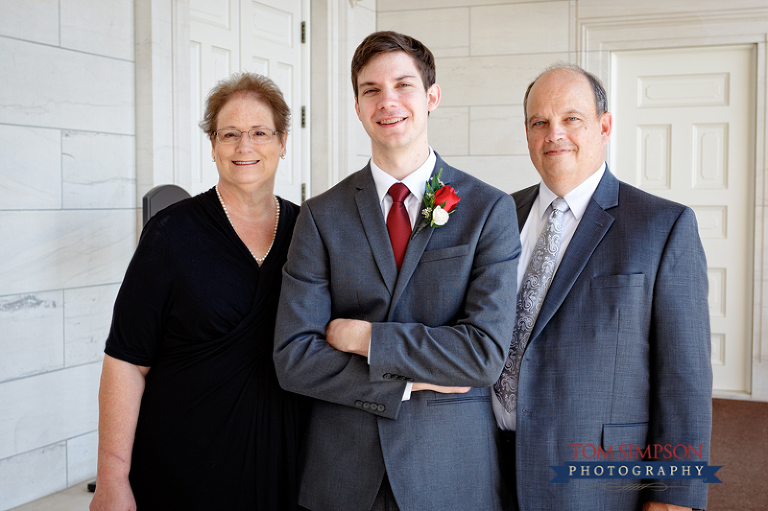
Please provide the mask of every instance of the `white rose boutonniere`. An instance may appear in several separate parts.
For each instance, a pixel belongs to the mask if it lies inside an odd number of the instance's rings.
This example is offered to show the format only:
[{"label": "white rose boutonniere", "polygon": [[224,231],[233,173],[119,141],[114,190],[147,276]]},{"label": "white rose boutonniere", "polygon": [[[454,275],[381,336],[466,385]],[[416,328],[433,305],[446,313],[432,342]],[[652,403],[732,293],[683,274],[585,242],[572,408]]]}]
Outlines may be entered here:
[{"label": "white rose boutonniere", "polygon": [[448,221],[449,217],[449,213],[440,206],[436,206],[432,213],[432,223],[436,226],[442,226]]},{"label": "white rose boutonniere", "polygon": [[426,218],[428,226],[435,227],[439,227],[445,225],[449,219],[449,215],[453,213],[457,204],[461,200],[452,186],[444,184],[440,179],[442,167],[435,176],[434,174],[431,180],[426,182],[426,188],[424,196],[424,208],[421,214]]}]

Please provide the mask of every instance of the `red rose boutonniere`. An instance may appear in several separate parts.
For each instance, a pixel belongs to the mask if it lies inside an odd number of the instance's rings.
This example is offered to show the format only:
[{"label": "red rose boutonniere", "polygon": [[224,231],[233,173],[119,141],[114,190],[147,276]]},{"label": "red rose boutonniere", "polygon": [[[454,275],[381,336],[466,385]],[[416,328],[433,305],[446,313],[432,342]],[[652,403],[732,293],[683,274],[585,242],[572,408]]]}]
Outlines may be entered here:
[{"label": "red rose boutonniere", "polygon": [[424,197],[424,208],[421,213],[426,219],[429,226],[434,227],[439,227],[447,223],[450,214],[454,212],[456,206],[461,200],[452,186],[444,184],[440,179],[442,169],[440,169],[437,175],[433,175],[431,180],[427,182]]}]

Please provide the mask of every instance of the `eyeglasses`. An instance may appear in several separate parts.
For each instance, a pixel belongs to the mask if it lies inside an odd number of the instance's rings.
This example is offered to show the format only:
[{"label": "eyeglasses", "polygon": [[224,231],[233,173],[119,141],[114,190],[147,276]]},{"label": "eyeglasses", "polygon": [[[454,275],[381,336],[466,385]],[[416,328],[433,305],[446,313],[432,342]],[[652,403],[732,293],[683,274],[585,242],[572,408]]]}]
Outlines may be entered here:
[{"label": "eyeglasses", "polygon": [[279,131],[266,131],[262,129],[254,129],[246,131],[242,131],[234,129],[224,129],[213,132],[219,142],[223,144],[234,144],[240,141],[243,133],[248,133],[249,139],[255,144],[267,144],[272,140],[274,135],[278,135]]}]

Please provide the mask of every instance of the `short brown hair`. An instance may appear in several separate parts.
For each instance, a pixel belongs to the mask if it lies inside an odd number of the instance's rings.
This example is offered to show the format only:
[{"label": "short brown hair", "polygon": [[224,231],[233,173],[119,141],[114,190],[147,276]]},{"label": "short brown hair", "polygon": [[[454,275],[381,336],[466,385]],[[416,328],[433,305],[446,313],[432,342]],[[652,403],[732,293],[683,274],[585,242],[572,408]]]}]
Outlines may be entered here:
[{"label": "short brown hair", "polygon": [[204,118],[199,124],[202,130],[208,134],[209,138],[213,138],[216,128],[219,113],[225,104],[230,100],[239,97],[254,95],[256,99],[264,102],[272,112],[275,123],[275,129],[284,137],[287,133],[290,126],[290,109],[286,103],[282,93],[275,83],[269,78],[259,74],[244,72],[238,72],[219,82],[210,92],[207,98]]},{"label": "short brown hair", "polygon": [[526,126],[528,121],[527,103],[531,89],[536,82],[545,74],[551,71],[559,69],[567,69],[573,71],[586,77],[592,89],[595,101],[597,117],[599,118],[608,111],[607,104],[607,94],[601,81],[598,77],[579,66],[574,64],[559,62],[548,67],[529,84],[524,96],[524,113]]},{"label": "short brown hair", "polygon": [[351,76],[353,89],[356,99],[358,94],[357,87],[357,78],[363,67],[375,56],[381,53],[397,51],[402,51],[411,56],[421,75],[425,90],[435,83],[436,75],[434,56],[424,44],[412,37],[392,31],[379,31],[371,34],[365,38],[357,48],[354,54],[351,65]]}]

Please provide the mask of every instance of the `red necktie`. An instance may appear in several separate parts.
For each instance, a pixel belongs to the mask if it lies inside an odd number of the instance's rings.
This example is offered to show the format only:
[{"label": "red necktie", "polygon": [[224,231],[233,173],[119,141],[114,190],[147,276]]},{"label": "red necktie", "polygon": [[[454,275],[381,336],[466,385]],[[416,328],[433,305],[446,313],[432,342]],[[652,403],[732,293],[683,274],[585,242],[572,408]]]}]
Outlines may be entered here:
[{"label": "red necktie", "polygon": [[393,203],[387,217],[386,223],[398,271],[400,270],[411,233],[411,225],[409,216],[403,201],[410,193],[409,189],[402,183],[395,183],[390,188],[388,193],[393,200]]}]

